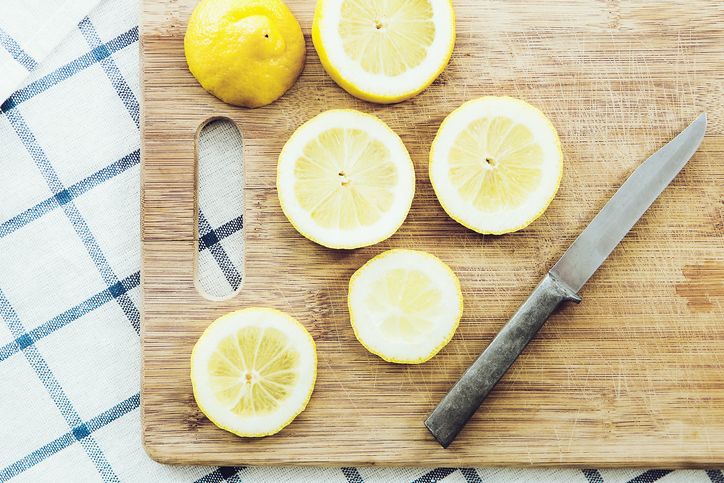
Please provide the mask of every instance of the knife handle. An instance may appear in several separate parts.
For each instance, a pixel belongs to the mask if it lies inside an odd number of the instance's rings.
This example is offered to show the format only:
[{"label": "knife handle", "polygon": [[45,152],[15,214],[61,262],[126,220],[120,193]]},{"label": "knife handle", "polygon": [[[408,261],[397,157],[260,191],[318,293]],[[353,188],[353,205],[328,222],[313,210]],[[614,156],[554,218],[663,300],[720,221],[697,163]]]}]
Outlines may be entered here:
[{"label": "knife handle", "polygon": [[582,299],[565,283],[548,273],[482,353],[470,366],[427,418],[424,423],[443,448],[447,448],[482,403],[485,398],[542,326],[553,311],[563,300],[579,303]]}]

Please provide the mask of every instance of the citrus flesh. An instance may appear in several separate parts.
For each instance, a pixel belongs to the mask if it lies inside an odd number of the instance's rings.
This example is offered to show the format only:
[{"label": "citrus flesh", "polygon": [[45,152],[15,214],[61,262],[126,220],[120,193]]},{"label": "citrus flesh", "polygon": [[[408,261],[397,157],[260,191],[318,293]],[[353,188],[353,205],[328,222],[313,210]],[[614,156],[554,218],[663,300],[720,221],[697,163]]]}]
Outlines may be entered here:
[{"label": "citrus flesh", "polygon": [[332,110],[321,114],[304,124],[290,137],[280,154],[277,175],[277,190],[283,212],[300,233],[311,240],[328,247],[349,249],[375,244],[391,236],[403,222],[409,210],[415,191],[414,167],[405,146],[400,139],[389,127],[376,117],[353,110]]},{"label": "citrus flesh", "polygon": [[371,102],[384,103],[399,102],[414,96],[429,86],[445,68],[453,51],[455,36],[454,12],[450,0],[317,0],[312,30],[313,43],[324,68],[337,84],[354,96]]},{"label": "citrus flesh", "polygon": [[389,362],[406,363],[421,363],[427,361],[440,351],[452,338],[458,326],[463,310],[463,298],[459,282],[453,271],[437,257],[425,252],[402,249],[393,249],[376,256],[357,271],[350,279],[348,298],[351,322],[356,337],[365,348]]},{"label": "citrus flesh", "polygon": [[281,0],[202,0],[193,11],[188,24],[184,40],[184,49],[189,69],[203,88],[226,103],[253,108],[269,104],[284,94],[296,81],[303,69],[306,56],[305,41],[300,27],[293,15]]},{"label": "citrus flesh", "polygon": [[191,359],[191,374],[194,396],[199,407],[215,425],[240,436],[265,436],[277,433],[305,409],[314,388],[317,363],[315,344],[311,336],[301,324],[287,314],[271,309],[251,308],[230,313],[218,319],[207,328],[194,347]]},{"label": "citrus flesh", "polygon": [[429,174],[436,196],[447,213],[458,222],[475,231],[487,234],[501,234],[524,228],[544,212],[557,192],[562,174],[563,158],[559,139],[554,127],[541,111],[521,100],[504,97],[483,97],[465,103],[444,120],[432,144],[430,155]]}]

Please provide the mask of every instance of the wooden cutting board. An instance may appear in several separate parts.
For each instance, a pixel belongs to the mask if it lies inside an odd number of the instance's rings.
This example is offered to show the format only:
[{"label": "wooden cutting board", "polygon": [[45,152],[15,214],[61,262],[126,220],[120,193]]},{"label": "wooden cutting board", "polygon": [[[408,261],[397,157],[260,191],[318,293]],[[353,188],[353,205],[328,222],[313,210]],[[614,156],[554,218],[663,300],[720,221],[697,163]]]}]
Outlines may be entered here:
[{"label": "wooden cutting board", "polygon": [[[145,448],[155,460],[172,464],[386,466],[518,466],[684,468],[724,466],[724,6],[719,2],[687,1],[676,2],[455,0],[457,42],[448,68],[425,92],[401,104],[385,106],[361,102],[340,89],[323,70],[310,39],[314,0],[288,0],[306,36],[308,57],[303,74],[288,93],[268,107],[252,110],[225,105],[205,92],[186,69],[182,36],[196,0],[141,0],[142,185],[142,429]],[[417,191],[407,220],[393,237],[379,245],[351,251],[326,249],[300,236],[282,214],[275,189],[276,159],[287,138],[305,121],[330,108],[352,108],[377,115],[402,137],[416,166]],[[546,113],[559,132],[566,160],[560,190],[545,214],[523,231],[501,236],[481,236],[449,219],[435,198],[427,173],[429,147],[441,121],[462,102],[484,95],[506,95],[524,99]],[[709,118],[707,134],[699,151],[583,288],[581,305],[567,304],[554,313],[451,446],[444,451],[423,426],[423,420],[544,275],[634,169],[705,110]],[[200,333],[218,316],[248,306],[272,307],[292,314],[306,326],[318,344],[319,370],[315,391],[305,412],[279,434],[261,439],[242,439],[215,427],[200,412],[193,399],[189,375],[189,354]],[[347,283],[353,272],[372,257],[395,246],[435,253],[459,275],[465,299],[464,317],[453,340],[435,358],[421,365],[394,365],[367,352],[354,338],[346,309]],[[219,115],[236,122],[244,138],[246,278],[240,293],[227,301],[210,300],[197,290],[194,255],[197,247],[195,138],[201,125]]]}]

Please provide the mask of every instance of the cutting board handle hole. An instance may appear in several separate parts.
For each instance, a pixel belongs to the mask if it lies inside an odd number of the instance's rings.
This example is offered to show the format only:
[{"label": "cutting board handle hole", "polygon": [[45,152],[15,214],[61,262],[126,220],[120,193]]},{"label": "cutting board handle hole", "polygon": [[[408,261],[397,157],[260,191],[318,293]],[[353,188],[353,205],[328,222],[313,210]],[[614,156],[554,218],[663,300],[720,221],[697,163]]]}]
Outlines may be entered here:
[{"label": "cutting board handle hole", "polygon": [[200,294],[207,299],[220,301],[232,298],[242,289],[245,267],[244,193],[243,160],[243,139],[239,127],[231,120],[224,117],[213,117],[205,121],[198,127],[196,137],[196,185],[197,249],[195,255],[195,285]]}]

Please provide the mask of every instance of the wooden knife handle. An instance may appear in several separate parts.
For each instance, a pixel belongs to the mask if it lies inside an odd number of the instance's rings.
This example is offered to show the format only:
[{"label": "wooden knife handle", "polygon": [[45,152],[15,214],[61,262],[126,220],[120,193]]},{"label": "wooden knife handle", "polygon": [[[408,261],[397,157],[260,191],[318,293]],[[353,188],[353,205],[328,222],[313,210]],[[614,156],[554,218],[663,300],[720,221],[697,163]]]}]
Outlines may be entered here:
[{"label": "wooden knife handle", "polygon": [[515,360],[542,326],[553,311],[563,301],[572,301],[578,303],[582,300],[570,287],[552,275],[548,273],[482,353],[470,366],[427,418],[424,423],[443,448],[447,448]]}]

